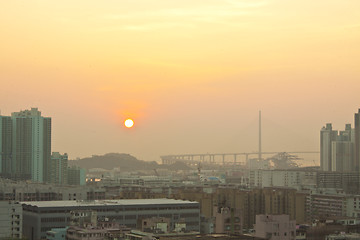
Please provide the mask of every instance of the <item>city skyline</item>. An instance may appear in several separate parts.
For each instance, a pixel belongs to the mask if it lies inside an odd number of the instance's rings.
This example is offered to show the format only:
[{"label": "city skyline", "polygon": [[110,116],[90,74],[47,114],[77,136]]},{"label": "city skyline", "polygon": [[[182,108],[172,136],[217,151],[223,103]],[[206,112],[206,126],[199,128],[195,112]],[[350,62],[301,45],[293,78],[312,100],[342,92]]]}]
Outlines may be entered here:
[{"label": "city skyline", "polygon": [[[110,1],[104,4],[93,1],[65,1],[54,3],[30,0],[26,2],[5,1],[0,4],[1,43],[0,48],[0,105],[1,115],[8,116],[13,112],[36,107],[45,115],[52,117],[52,150],[69,154],[69,159],[113,152],[129,153],[140,159],[158,161],[160,155],[187,153],[224,152],[245,152],[258,150],[258,111],[262,110],[262,151],[315,151],[320,149],[319,130],[330,121],[335,129],[342,129],[345,124],[350,123],[354,126],[353,115],[359,109],[360,70],[357,65],[360,60],[360,24],[357,11],[360,7],[360,1],[291,1],[279,0],[257,1],[180,1],[131,2],[127,1]],[[122,122],[127,118],[134,118],[135,128],[125,129]]]}]

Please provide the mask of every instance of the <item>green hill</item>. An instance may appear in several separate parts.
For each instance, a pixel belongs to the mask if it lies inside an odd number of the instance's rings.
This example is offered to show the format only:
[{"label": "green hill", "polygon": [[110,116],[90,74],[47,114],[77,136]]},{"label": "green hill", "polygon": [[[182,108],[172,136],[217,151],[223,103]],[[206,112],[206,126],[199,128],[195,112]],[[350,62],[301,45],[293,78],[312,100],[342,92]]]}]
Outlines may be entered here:
[{"label": "green hill", "polygon": [[93,155],[92,157],[88,157],[77,160],[73,160],[69,161],[69,166],[74,166],[72,165],[78,166],[85,169],[100,168],[108,170],[111,170],[115,168],[120,168],[121,171],[126,171],[149,170],[154,169],[165,168],[171,170],[187,170],[191,168],[182,163],[175,163],[171,165],[160,165],[154,161],[150,162],[139,160],[133,156],[129,154],[121,153],[109,153],[104,155]]}]

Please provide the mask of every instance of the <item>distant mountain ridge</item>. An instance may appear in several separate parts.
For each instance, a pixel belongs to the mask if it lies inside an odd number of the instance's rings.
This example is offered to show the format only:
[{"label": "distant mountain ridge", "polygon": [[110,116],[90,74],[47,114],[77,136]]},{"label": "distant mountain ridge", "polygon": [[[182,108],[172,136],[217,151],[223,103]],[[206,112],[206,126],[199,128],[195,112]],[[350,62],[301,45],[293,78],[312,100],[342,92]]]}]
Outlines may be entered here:
[{"label": "distant mountain ridge", "polygon": [[160,168],[166,168],[170,170],[185,170],[192,169],[183,163],[175,163],[171,165],[160,165],[154,161],[150,162],[139,160],[133,156],[129,154],[123,153],[108,153],[104,155],[93,155],[92,157],[88,157],[77,160],[72,160],[68,162],[70,166],[78,166],[85,169],[100,168],[108,170],[111,170],[115,168],[120,168],[120,171],[127,171],[148,170]]}]

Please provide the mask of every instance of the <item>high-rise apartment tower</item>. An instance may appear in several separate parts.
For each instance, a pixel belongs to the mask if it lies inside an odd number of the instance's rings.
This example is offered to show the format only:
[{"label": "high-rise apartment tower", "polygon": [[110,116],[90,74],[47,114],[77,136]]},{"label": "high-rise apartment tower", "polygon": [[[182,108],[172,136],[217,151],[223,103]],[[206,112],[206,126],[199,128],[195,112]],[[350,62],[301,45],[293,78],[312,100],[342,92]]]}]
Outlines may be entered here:
[{"label": "high-rise apartment tower", "polygon": [[49,182],[49,163],[51,156],[51,118],[41,116],[41,112],[36,108],[31,108],[31,110],[26,110],[12,113],[11,117],[5,116],[0,116],[1,122],[0,154],[1,166],[1,176],[8,177],[14,179],[30,179],[39,182]]},{"label": "high-rise apartment tower", "polygon": [[321,128],[320,137],[320,165],[322,170],[325,171],[331,171],[332,169],[332,142],[336,140],[337,135],[337,131],[332,130],[332,124],[327,122],[326,127]]},{"label": "high-rise apartment tower", "polygon": [[360,110],[359,108],[358,113],[355,113],[354,118],[355,131],[354,135],[355,141],[355,148],[354,146],[355,152],[355,167],[354,171],[355,169],[358,173],[360,170]]}]

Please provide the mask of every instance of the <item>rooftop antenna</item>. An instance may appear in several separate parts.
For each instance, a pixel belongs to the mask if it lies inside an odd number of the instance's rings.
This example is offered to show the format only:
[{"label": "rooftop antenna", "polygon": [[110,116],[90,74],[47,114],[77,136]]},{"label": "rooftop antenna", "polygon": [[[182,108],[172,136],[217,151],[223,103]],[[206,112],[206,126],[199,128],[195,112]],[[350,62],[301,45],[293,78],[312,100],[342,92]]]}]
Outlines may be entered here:
[{"label": "rooftop antenna", "polygon": [[260,161],[262,158],[261,142],[261,111],[259,111],[259,146],[258,157]]}]

